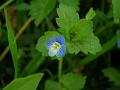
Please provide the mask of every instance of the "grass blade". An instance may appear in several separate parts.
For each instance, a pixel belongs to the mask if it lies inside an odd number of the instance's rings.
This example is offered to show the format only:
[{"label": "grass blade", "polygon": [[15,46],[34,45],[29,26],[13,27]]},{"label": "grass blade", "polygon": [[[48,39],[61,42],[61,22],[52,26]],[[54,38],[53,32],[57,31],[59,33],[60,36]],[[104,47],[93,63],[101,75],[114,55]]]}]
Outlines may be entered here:
[{"label": "grass blade", "polygon": [[17,47],[15,38],[13,30],[9,17],[6,9],[4,8],[5,17],[6,21],[6,25],[7,29],[8,39],[10,51],[12,55],[13,62],[15,71],[15,79],[18,75],[18,69],[17,56]]},{"label": "grass blade", "polygon": [[15,0],[10,0],[6,1],[3,5],[0,6],[0,10],[1,10],[11,3],[12,2]]}]

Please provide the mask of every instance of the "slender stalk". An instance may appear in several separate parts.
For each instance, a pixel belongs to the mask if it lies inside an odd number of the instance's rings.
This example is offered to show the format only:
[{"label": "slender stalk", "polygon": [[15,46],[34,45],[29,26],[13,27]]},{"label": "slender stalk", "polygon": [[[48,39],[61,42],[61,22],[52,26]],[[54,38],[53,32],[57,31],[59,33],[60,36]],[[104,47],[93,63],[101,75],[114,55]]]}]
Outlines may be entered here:
[{"label": "slender stalk", "polygon": [[[16,33],[16,38],[17,40],[20,36],[26,29],[31,22],[32,20],[31,16],[24,24],[17,34]],[[0,63],[2,61],[7,54],[9,50],[9,46],[7,46],[4,50],[2,54],[0,56]]]},{"label": "slender stalk", "polygon": [[8,5],[14,1],[15,0],[10,0],[6,1],[1,7],[0,5],[0,10],[1,10]]},{"label": "slender stalk", "polygon": [[58,76],[60,88],[59,90],[62,90],[61,83],[62,70],[62,65],[63,59],[59,59],[58,62]]}]

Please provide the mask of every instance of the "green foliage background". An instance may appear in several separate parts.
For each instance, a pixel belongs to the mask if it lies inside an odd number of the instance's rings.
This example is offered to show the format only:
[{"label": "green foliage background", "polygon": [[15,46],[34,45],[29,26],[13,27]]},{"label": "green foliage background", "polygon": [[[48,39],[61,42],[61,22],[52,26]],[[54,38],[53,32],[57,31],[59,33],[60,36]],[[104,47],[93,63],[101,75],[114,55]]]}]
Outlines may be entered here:
[{"label": "green foliage background", "polygon": [[[0,3],[0,48],[1,46],[0,53],[0,90],[45,90],[106,90],[120,90],[120,67],[119,63],[120,57],[120,43],[117,41],[120,41],[120,0],[59,0],[28,0],[30,1],[24,0],[2,0]],[[50,38],[54,38],[60,35],[64,36],[67,50],[63,59],[63,66],[62,70],[61,83],[58,82],[58,62],[57,57],[48,57],[48,51],[46,47],[46,43]]]}]

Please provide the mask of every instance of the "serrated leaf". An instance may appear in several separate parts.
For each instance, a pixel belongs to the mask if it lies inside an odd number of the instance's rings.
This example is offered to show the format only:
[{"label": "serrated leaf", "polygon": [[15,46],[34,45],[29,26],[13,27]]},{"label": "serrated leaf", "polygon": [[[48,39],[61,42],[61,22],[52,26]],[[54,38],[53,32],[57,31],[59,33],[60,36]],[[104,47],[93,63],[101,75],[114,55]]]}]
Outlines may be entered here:
[{"label": "serrated leaf", "polygon": [[94,8],[90,8],[90,9],[86,15],[85,19],[86,17],[86,20],[92,20],[95,16],[96,14],[94,10],[92,9]]},{"label": "serrated leaf", "polygon": [[29,8],[30,8],[30,12],[29,13],[32,17],[33,18],[36,25],[39,25],[42,20],[47,17],[48,14],[52,11],[56,4],[56,0],[32,0]]},{"label": "serrated leaf", "polygon": [[41,52],[43,56],[48,56],[48,51],[46,47],[46,44],[47,40],[52,39],[50,38],[54,38],[60,35],[59,34],[59,33],[55,31],[48,31],[46,32],[45,33],[45,34],[39,38],[37,43],[36,48],[39,52]]},{"label": "serrated leaf", "polygon": [[71,73],[67,73],[67,74],[62,76],[62,83],[67,90],[79,90],[83,89],[86,82],[86,77],[84,76],[79,75]]},{"label": "serrated leaf", "polygon": [[78,13],[77,13],[75,8],[73,7],[68,6],[63,4],[60,4],[58,9],[57,10],[57,11],[59,18],[56,18],[57,25],[61,28],[57,29],[62,33],[62,36],[63,34],[65,38],[69,40],[70,39],[69,32],[70,30],[74,25],[75,24],[79,21],[79,17]]},{"label": "serrated leaf", "polygon": [[118,19],[116,20],[120,20],[120,0],[112,0],[113,10],[113,15],[115,20]]},{"label": "serrated leaf", "polygon": [[78,12],[77,14],[75,8],[62,4],[60,4],[58,10],[57,8],[57,13],[59,17],[59,18],[56,19],[56,21],[59,27],[63,28],[67,30],[69,29],[75,24],[79,21],[79,17]]},{"label": "serrated leaf", "polygon": [[99,52],[101,50],[101,46],[99,40],[93,33],[93,25],[92,21],[90,21],[85,19],[81,19],[78,24],[75,25],[73,29],[71,29],[71,33],[74,34],[71,38],[71,41],[67,44],[69,49],[69,53],[74,53],[76,54],[80,52],[80,51],[86,54],[88,54],[88,52],[92,54],[96,54],[96,52]]},{"label": "serrated leaf", "polygon": [[31,75],[23,78],[19,78],[14,80],[3,89],[4,90],[36,90],[37,86],[38,86],[39,82],[43,76],[43,73],[39,73],[37,74]]},{"label": "serrated leaf", "polygon": [[6,25],[7,29],[8,39],[10,51],[12,55],[13,62],[15,71],[15,79],[18,75],[18,65],[17,52],[17,47],[16,40],[14,34],[14,33],[10,20],[9,16],[6,9],[4,9],[5,17],[6,21]]},{"label": "serrated leaf", "polygon": [[86,54],[88,54],[88,52],[92,54],[95,54],[101,50],[102,48],[100,44],[99,39],[94,35],[90,35],[88,36],[84,39],[83,40],[82,42],[81,40],[80,49],[80,50]]},{"label": "serrated leaf", "polygon": [[77,10],[79,10],[79,8],[80,0],[60,0],[60,3],[73,7]]},{"label": "serrated leaf", "polygon": [[110,67],[111,68],[107,68],[103,70],[102,70],[104,74],[104,76],[108,77],[110,81],[112,81],[117,85],[119,86],[120,84],[120,72],[118,71],[114,68]]},{"label": "serrated leaf", "polygon": [[93,30],[93,22],[88,20],[82,19],[81,19],[77,27],[79,29],[76,31],[79,31],[79,34],[75,36],[77,37],[74,39],[79,39],[78,42],[79,40],[80,44],[79,46],[81,51],[86,54],[91,53],[91,54],[95,54],[101,50],[102,49],[99,39],[94,35]]},{"label": "serrated leaf", "polygon": [[94,16],[94,11],[91,9],[87,15],[86,18],[88,19],[79,19],[79,16],[75,9],[75,8],[67,6],[67,5],[60,4],[59,9],[58,7],[57,11],[59,18],[56,19],[57,23],[60,28],[58,29],[61,33],[62,34],[63,34],[66,39],[67,43],[65,44],[67,44],[67,48],[68,52],[69,53],[73,54],[74,53],[76,54],[80,52],[81,51],[86,54],[90,53],[94,54],[99,51],[101,50],[101,46],[99,42],[99,39],[94,35],[93,30],[93,23],[94,22],[90,21]]}]

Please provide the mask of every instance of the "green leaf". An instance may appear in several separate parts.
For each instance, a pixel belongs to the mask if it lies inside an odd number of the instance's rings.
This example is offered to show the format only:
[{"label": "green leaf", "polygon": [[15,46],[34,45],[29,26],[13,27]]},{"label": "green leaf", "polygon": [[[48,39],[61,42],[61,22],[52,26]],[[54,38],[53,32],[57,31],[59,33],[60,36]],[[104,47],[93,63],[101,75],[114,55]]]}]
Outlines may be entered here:
[{"label": "green leaf", "polygon": [[79,10],[79,8],[80,0],[60,0],[60,3],[73,7],[77,10]]},{"label": "green leaf", "polygon": [[87,20],[85,19],[81,19],[78,24],[76,24],[73,28],[72,30],[71,28],[71,33],[74,35],[71,37],[71,41],[67,43],[69,53],[74,53],[76,54],[80,52],[80,51],[86,54],[90,53],[92,54],[96,54],[96,52],[98,52],[102,49],[98,38],[93,34],[93,25],[92,21]]},{"label": "green leaf", "polygon": [[94,22],[90,21],[94,16],[94,12],[91,8],[86,17],[88,19],[79,19],[79,16],[75,9],[76,8],[71,7],[66,5],[60,4],[58,9],[57,10],[57,11],[59,18],[56,19],[56,21],[58,25],[60,28],[58,29],[65,38],[66,40],[67,49],[68,53],[74,54],[73,53],[77,54],[81,51],[86,54],[91,53],[91,54],[95,54],[99,51],[101,50],[101,46],[98,38],[94,35],[93,30],[93,23]]},{"label": "green leaf", "polygon": [[115,20],[120,20],[120,0],[112,0],[113,10],[113,15]]},{"label": "green leaf", "polygon": [[88,36],[84,39],[81,39],[84,41],[81,41],[80,48],[80,50],[86,54],[88,54],[88,52],[92,54],[95,54],[101,50],[102,48],[100,44],[99,40],[96,36],[92,34],[93,35]]},{"label": "green leaf", "polygon": [[101,50],[102,49],[98,38],[94,35],[93,30],[93,22],[85,19],[81,19],[77,25],[74,27],[76,28],[71,31],[75,32],[76,29],[76,34],[73,39],[74,42],[78,43],[76,47],[80,48],[77,50],[79,50],[86,54],[91,53],[91,54],[95,54]]},{"label": "green leaf", "polygon": [[23,78],[19,78],[14,80],[3,89],[4,90],[36,90],[37,86],[38,86],[39,82],[43,76],[43,73],[39,73],[37,74],[31,75]]},{"label": "green leaf", "polygon": [[37,52],[35,53],[34,54],[34,55],[32,59],[31,61],[30,59],[30,61],[23,70],[21,74],[23,76],[31,74],[35,72],[36,72],[36,71],[44,61],[45,59],[46,58],[42,56],[41,53]]},{"label": "green leaf", "polygon": [[86,82],[86,77],[84,76],[79,75],[71,73],[67,73],[67,74],[62,76],[62,83],[67,90],[79,90],[83,89]]},{"label": "green leaf", "polygon": [[[117,33],[113,38],[112,36],[112,39],[103,44],[103,47],[101,51],[95,55],[91,55],[93,54],[87,56],[87,57],[84,58],[80,60],[80,61],[77,66],[84,65],[85,65],[95,60],[97,60],[97,58],[108,52],[111,48],[115,46],[117,41],[118,35]],[[120,35],[120,34],[119,33],[119,35]]]},{"label": "green leaf", "polygon": [[[59,83],[55,81],[51,80],[46,80],[45,87],[45,89],[43,90],[59,90]],[[62,90],[67,90],[64,88],[62,88]]]},{"label": "green leaf", "polygon": [[95,16],[96,14],[94,10],[92,9],[94,8],[90,8],[90,9],[86,15],[85,19],[86,17],[86,20],[92,20]]},{"label": "green leaf", "polygon": [[30,8],[30,12],[29,13],[35,21],[35,24],[38,25],[40,24],[43,19],[47,17],[49,13],[53,10],[56,4],[56,0],[32,0],[29,8]]},{"label": "green leaf", "polygon": [[46,80],[45,85],[45,89],[43,90],[59,90],[59,83],[52,80]]},{"label": "green leaf", "polygon": [[110,67],[111,68],[107,68],[103,70],[104,76],[108,77],[110,81],[114,82],[116,85],[120,86],[120,72],[118,71],[114,68]]},{"label": "green leaf", "polygon": [[[79,16],[75,9],[75,8],[62,4],[60,4],[58,10],[57,8],[57,13],[59,17],[59,18],[56,19],[56,21],[59,27],[60,27],[67,30],[67,29],[71,29],[69,28],[73,27],[73,25],[77,23],[79,20]],[[71,27],[71,25],[72,25],[72,26]]]},{"label": "green leaf", "polygon": [[13,29],[8,15],[6,9],[4,9],[5,16],[7,29],[8,37],[9,46],[12,56],[14,66],[15,72],[15,79],[18,75],[18,62],[17,59],[18,61],[17,56],[17,50],[16,39],[15,38]]},{"label": "green leaf", "polygon": [[57,25],[61,28],[59,30],[66,38],[67,39],[69,40],[69,36],[70,38],[69,33],[70,30],[74,25],[75,24],[79,21],[79,16],[74,7],[72,7],[62,4],[60,4],[58,9],[57,10],[57,11],[59,18],[56,19]]},{"label": "green leaf", "polygon": [[29,5],[25,3],[21,3],[16,5],[16,10],[23,11],[24,10],[25,11],[29,10]]},{"label": "green leaf", "polygon": [[37,43],[36,48],[39,52],[41,52],[43,56],[48,56],[48,51],[46,47],[46,44],[47,40],[52,39],[50,38],[54,38],[60,35],[59,34],[59,33],[55,31],[48,31],[46,32],[45,33],[45,34],[39,38]]}]

